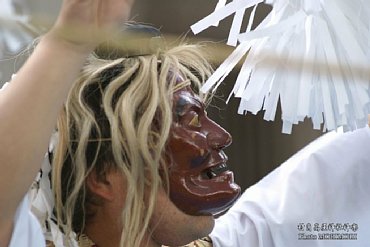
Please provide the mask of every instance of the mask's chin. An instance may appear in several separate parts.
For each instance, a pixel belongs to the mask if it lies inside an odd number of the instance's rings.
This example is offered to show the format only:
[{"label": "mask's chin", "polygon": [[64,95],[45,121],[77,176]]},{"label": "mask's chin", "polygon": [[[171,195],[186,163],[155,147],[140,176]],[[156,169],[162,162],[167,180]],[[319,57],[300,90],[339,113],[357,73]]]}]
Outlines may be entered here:
[{"label": "mask's chin", "polygon": [[233,173],[223,167],[215,167],[217,168],[207,169],[200,174],[186,177],[180,177],[170,173],[170,199],[178,208],[188,215],[203,216],[218,215],[229,209],[240,195],[240,187],[234,183]]}]

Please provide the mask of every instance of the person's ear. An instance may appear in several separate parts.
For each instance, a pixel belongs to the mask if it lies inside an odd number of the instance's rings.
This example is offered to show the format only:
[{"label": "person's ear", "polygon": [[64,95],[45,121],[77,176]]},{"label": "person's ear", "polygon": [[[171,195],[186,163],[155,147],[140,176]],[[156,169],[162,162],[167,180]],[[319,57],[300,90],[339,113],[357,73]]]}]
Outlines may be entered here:
[{"label": "person's ear", "polygon": [[113,177],[111,174],[113,172],[108,172],[102,177],[98,177],[94,169],[88,176],[86,180],[86,184],[89,190],[94,194],[100,197],[105,200],[109,201],[113,201],[115,193],[114,192],[114,185],[113,187],[114,181],[112,181]]}]

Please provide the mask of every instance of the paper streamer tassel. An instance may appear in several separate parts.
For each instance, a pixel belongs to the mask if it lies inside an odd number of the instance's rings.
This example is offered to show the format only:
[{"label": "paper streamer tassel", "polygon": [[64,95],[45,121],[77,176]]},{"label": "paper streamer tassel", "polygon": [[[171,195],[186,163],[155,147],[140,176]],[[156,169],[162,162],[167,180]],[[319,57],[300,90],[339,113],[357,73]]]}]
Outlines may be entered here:
[{"label": "paper streamer tassel", "polygon": [[[50,155],[46,154],[40,171],[29,191],[28,194],[31,204],[31,210],[33,214],[37,217],[41,225],[45,239],[53,243],[53,246],[58,247],[78,247],[77,239],[77,235],[73,232],[68,236],[64,234],[58,226],[56,217],[54,214],[54,197],[51,188],[50,173],[51,175],[51,165],[49,161]],[[49,152],[52,153],[56,146],[58,141],[58,134],[56,131],[52,136],[50,141],[49,148]]]},{"label": "paper streamer tassel", "polygon": [[38,32],[30,23],[30,17],[26,15],[20,14],[15,10],[13,0],[2,0],[1,4],[0,13],[0,58],[2,58],[4,54],[1,52],[7,51],[13,54],[17,52],[31,41]]},{"label": "paper streamer tassel", "polygon": [[[214,12],[192,26],[192,30],[196,34],[221,21],[230,15],[234,15],[234,19],[228,39],[228,44],[237,46],[233,53],[227,58],[203,86],[202,91],[215,90],[245,54],[249,52],[241,68],[233,89],[230,95],[242,99],[237,113],[244,114],[250,112],[255,114],[264,109],[264,119],[270,121],[275,119],[277,105],[280,100],[284,133],[291,133],[292,125],[302,121],[307,117],[311,118],[314,129],[332,130],[342,126],[348,131],[367,125],[367,116],[370,111],[369,81],[370,75],[370,0],[272,0],[268,1],[256,0],[235,0],[219,6]],[[274,7],[269,14],[255,30],[250,31],[251,22],[253,21],[256,5],[262,2],[270,4]],[[242,16],[246,9],[254,6],[247,30],[241,33]]]}]

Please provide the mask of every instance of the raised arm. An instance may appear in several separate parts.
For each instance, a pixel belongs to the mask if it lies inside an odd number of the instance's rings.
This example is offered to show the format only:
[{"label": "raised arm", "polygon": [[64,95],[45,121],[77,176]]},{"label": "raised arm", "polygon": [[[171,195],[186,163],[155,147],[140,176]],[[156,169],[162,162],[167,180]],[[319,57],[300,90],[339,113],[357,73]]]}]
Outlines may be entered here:
[{"label": "raised arm", "polygon": [[87,56],[102,39],[97,37],[105,37],[115,26],[120,24],[128,18],[133,0],[64,0],[59,16],[53,28],[42,38],[31,56],[7,88],[0,93],[0,246],[7,246],[11,235],[13,218],[18,205],[35,177],[45,154],[50,136],[55,125],[57,116],[72,84],[79,72]]}]

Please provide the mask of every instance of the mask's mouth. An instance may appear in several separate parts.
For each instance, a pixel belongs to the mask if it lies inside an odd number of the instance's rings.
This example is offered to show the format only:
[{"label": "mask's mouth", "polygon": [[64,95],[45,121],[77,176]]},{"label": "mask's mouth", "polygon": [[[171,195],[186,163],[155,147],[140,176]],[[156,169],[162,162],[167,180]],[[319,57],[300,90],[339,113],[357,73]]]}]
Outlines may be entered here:
[{"label": "mask's mouth", "polygon": [[226,163],[222,163],[220,164],[206,169],[201,172],[201,175],[203,179],[210,179],[208,180],[215,178],[219,176],[223,173],[229,170],[227,165]]}]

